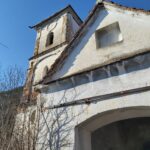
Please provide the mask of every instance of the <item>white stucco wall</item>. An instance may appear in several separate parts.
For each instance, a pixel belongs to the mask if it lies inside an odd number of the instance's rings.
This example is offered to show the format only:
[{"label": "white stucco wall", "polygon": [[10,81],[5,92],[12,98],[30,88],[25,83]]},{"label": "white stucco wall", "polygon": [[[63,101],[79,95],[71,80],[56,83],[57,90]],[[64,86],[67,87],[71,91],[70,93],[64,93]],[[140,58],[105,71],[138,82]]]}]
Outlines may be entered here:
[{"label": "white stucco wall", "polygon": [[[39,102],[44,103],[44,107],[51,107],[55,105],[59,105],[63,103],[72,102],[76,100],[84,99],[88,99],[92,97],[104,95],[128,90],[150,86],[150,78],[148,74],[150,73],[150,68],[149,63],[150,59],[149,54],[143,54],[130,59],[125,61],[119,62],[109,66],[103,67],[100,73],[103,73],[97,75],[100,79],[95,80],[95,76],[94,75],[96,70],[84,74],[84,77],[78,74],[78,78],[71,77],[64,80],[53,83],[43,87],[42,93],[39,96]],[[84,104],[78,105],[72,105],[68,107],[63,106],[67,111],[69,117],[74,119],[68,124],[72,127],[71,133],[69,137],[70,141],[74,141],[70,147],[63,147],[62,150],[91,150],[91,133],[97,129],[103,126],[116,121],[121,120],[132,118],[141,117],[150,117],[150,91],[144,91],[137,93],[123,95],[123,94],[117,97],[103,100],[98,100],[91,103]],[[83,78],[86,80],[87,77],[89,81],[88,83],[82,83]],[[50,111],[59,111],[63,108],[55,108]],[[104,78],[99,77],[103,74],[104,69],[106,73]],[[113,70],[118,70],[116,75],[113,76]],[[76,82],[81,83],[80,85],[75,84]],[[47,112],[45,110],[45,115]],[[137,62],[137,64],[134,63]]]},{"label": "white stucco wall", "polygon": [[[124,11],[120,9],[105,5],[106,9],[101,10],[95,21],[92,25],[89,24],[88,32],[85,35],[76,46],[62,68],[53,77],[54,80],[87,70],[102,66],[139,53],[149,50],[149,45],[150,33],[149,29],[150,21],[150,16],[143,14],[139,14],[129,11]],[[130,59],[106,66],[81,74],[57,81],[47,85],[37,85],[37,88],[40,88],[41,92],[38,96],[37,105],[40,106],[42,102],[44,108],[56,106],[70,102],[79,101],[79,100],[92,98],[98,96],[104,95],[150,86],[150,53],[146,54],[143,54]],[[41,123],[42,128],[38,136],[43,136],[43,133],[47,132],[48,125],[51,129],[51,124],[53,120],[52,117],[58,114],[67,115],[67,118],[61,118],[61,122],[68,119],[70,120],[67,124],[71,130],[69,136],[66,138],[71,142],[70,146],[65,146],[60,150],[91,150],[91,133],[97,129],[107,124],[120,120],[138,117],[150,117],[150,91],[143,91],[143,92],[121,95],[117,97],[103,100],[92,101],[91,103],[79,104],[80,105],[75,104],[68,107],[55,108],[51,109],[43,109],[43,112],[46,117],[49,125]],[[97,49],[96,46],[95,35],[95,31],[116,22],[119,23],[120,28],[123,39],[123,41],[111,46]],[[34,61],[38,64],[35,71],[34,83],[41,80],[45,65],[50,68],[51,66],[61,53],[65,47],[64,46]],[[48,136],[40,139],[40,143],[45,142],[48,138]],[[37,150],[39,150],[41,145],[37,145]],[[61,113],[63,109],[66,109],[65,113]],[[44,37],[42,37],[42,43],[44,43]],[[47,29],[44,29],[45,35]],[[41,50],[44,45],[41,45]],[[73,22],[74,26],[76,29],[76,26]],[[62,19],[60,23],[62,25]]]},{"label": "white stucco wall", "polygon": [[[72,52],[65,62],[65,64],[62,68],[62,69],[58,71],[58,73],[54,75],[53,79],[56,79],[80,72],[96,67],[101,66],[105,64],[119,60],[123,58],[131,56],[141,52],[149,50],[150,46],[149,44],[150,34],[149,25],[150,27],[150,16],[145,14],[141,14],[127,10],[126,11],[121,9],[112,7],[109,5],[105,5],[106,9],[102,9],[97,16],[95,21],[91,26],[89,25],[87,33],[82,38],[78,44],[76,44],[75,48],[73,48]],[[95,31],[118,21],[123,39],[122,42],[103,48],[99,48],[99,49],[96,48]]]},{"label": "white stucco wall", "polygon": [[143,55],[136,56],[133,58],[131,58],[121,62],[118,62],[114,64],[102,67],[96,70],[90,71],[90,72],[75,76],[76,77],[72,77],[56,82],[52,83],[44,88],[45,91],[45,88],[47,92],[43,91],[44,96],[48,99],[54,99],[56,100],[52,103],[57,105],[59,99],[66,93],[66,97],[68,101],[72,100],[71,97],[74,97],[73,101],[96,96],[108,94],[116,92],[122,91],[139,88],[141,87],[150,86],[150,78],[148,75],[150,72],[149,61],[150,63],[150,54],[141,54]]},{"label": "white stucco wall", "polygon": [[61,54],[66,46],[66,45],[63,46],[54,51],[50,52],[49,53],[44,55],[40,57],[35,59],[34,62],[34,66],[36,66],[35,68],[34,77],[33,84],[34,84],[42,80],[43,78],[43,72],[45,67],[47,66],[49,70],[50,69],[52,65],[55,61]]},{"label": "white stucco wall", "polygon": [[[91,133],[97,129],[105,125],[116,121],[130,118],[143,117],[150,117],[150,99],[149,101],[150,96],[150,91],[145,92],[132,94],[110,99],[108,100],[103,100],[95,102],[90,104],[70,106],[65,108],[68,112],[68,116],[72,117],[72,114],[74,114],[73,120],[68,124],[73,127],[70,135],[69,138],[72,143],[74,144],[70,147],[65,147],[61,150],[73,150],[75,146],[77,148],[74,150],[91,150]],[[73,89],[65,90],[54,92],[50,92],[50,90],[47,90],[45,94],[43,92],[40,96],[41,103],[46,102],[45,107],[51,106],[55,104],[56,105],[60,104],[60,101],[64,102],[69,101],[73,101],[79,98],[86,98],[99,95],[112,93],[115,92],[149,85],[149,77],[144,75],[148,74],[149,70],[145,70],[137,72],[131,73],[117,77],[113,77],[105,80],[94,82],[76,87]],[[49,89],[55,89],[50,84]],[[60,107],[56,110],[59,112]],[[113,111],[117,111],[114,115]],[[49,110],[54,112],[55,110]],[[143,76],[146,78],[144,80]],[[45,110],[45,115],[47,112]],[[58,84],[59,87],[59,83]]]}]

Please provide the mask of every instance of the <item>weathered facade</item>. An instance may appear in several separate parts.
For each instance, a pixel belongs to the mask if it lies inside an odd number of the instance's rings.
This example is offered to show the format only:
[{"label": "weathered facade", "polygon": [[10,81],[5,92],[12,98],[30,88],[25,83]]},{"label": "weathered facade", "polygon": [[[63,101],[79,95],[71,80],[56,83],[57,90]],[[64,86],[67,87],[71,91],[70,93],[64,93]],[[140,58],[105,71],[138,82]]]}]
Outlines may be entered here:
[{"label": "weathered facade", "polygon": [[[34,56],[30,60],[30,67],[24,92],[24,102],[36,100],[37,106],[41,106],[42,117],[40,119],[41,124],[44,119],[45,124],[42,124],[42,128],[38,135],[40,142],[38,142],[36,148],[38,149],[73,150],[97,150],[101,149],[106,150],[128,150],[138,149],[143,150],[150,149],[150,133],[149,125],[150,123],[150,81],[150,46],[149,42],[150,36],[150,12],[126,7],[110,2],[96,3],[96,5],[83,24],[81,20],[70,6],[44,21],[34,27],[37,31],[37,37]],[[53,120],[57,120],[57,124],[54,125]],[[137,127],[133,130],[133,125]],[[128,131],[133,131],[131,135]],[[132,135],[137,134],[136,138]]]},{"label": "weathered facade", "polygon": [[24,89],[24,96],[23,101],[33,100],[36,99],[34,95],[36,95],[35,91],[34,93],[32,87],[40,82],[45,76],[47,72],[51,67],[55,61],[61,54],[64,49],[72,39],[74,35],[77,31],[82,22],[82,21],[77,15],[71,6],[67,6],[66,8],[55,14],[53,16],[30,28],[34,28],[37,32],[36,42],[35,45],[34,56],[29,59],[29,66],[26,84],[26,86]]}]

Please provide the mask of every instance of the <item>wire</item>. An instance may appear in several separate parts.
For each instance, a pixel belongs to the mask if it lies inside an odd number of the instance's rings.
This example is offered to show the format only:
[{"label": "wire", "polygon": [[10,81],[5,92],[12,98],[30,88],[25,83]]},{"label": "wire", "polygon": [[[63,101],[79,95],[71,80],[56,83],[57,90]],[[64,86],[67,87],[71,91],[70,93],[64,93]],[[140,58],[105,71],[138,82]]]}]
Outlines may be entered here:
[{"label": "wire", "polygon": [[0,42],[0,44],[3,48],[4,47],[8,49],[8,46]]}]

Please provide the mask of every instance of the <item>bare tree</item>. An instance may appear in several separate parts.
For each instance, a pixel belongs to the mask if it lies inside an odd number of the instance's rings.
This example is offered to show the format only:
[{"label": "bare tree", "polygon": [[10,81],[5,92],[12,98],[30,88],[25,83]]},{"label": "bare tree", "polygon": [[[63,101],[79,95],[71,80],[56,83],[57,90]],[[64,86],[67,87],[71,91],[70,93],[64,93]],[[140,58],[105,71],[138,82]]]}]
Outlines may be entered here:
[{"label": "bare tree", "polygon": [[22,89],[24,78],[24,73],[20,68],[16,66],[12,66],[3,71],[4,72],[0,71],[0,144],[0,150],[4,150],[9,148],[9,143],[13,132],[13,128],[15,123],[15,119],[17,107],[19,105],[21,96],[22,94]]},{"label": "bare tree", "polygon": [[24,73],[25,74],[23,70],[15,65],[16,66],[11,66],[9,67],[1,73],[0,80],[0,91],[7,91],[15,89],[19,87],[23,86],[25,77]]},{"label": "bare tree", "polygon": [[[77,95],[75,87],[70,94],[72,97],[67,98],[67,90],[57,99],[53,97],[51,100],[45,100],[41,93],[36,105],[28,106],[18,106],[20,102],[20,98],[22,94],[22,88],[18,88],[23,85],[24,78],[24,74],[22,70],[14,65],[14,67],[10,67],[5,71],[1,74],[0,81],[0,128],[0,150],[15,150],[61,150],[65,147],[69,147],[73,144],[70,139],[70,135],[73,128],[73,120],[85,110],[82,110],[75,115],[72,110],[73,108],[72,106],[68,107],[65,106],[60,108],[52,108],[54,100],[58,102],[56,103],[59,105],[68,101],[74,101]],[[16,109],[20,109],[18,115]],[[48,104],[45,102],[49,101]]]},{"label": "bare tree", "polygon": [[[81,111],[76,114],[73,113],[73,107],[71,107],[52,108],[54,99],[52,99],[49,102],[48,107],[45,106],[47,106],[45,98],[41,95],[39,99],[40,102],[35,106],[28,107],[22,114],[18,119],[20,118],[21,119],[17,121],[18,126],[16,126],[16,133],[14,133],[15,139],[16,139],[20,140],[21,148],[20,150],[36,150],[34,149],[43,150],[62,150],[63,148],[70,147],[73,143],[70,139],[71,132],[73,129],[73,120],[85,110],[81,109]],[[58,100],[55,99],[55,101],[59,102],[56,104],[60,105],[63,103],[67,102],[68,100],[66,96],[66,91],[65,91],[62,97]],[[76,92],[73,92],[72,95],[74,94],[70,100],[72,101],[74,100],[76,96]],[[22,143],[21,145],[21,141],[23,141]]]}]

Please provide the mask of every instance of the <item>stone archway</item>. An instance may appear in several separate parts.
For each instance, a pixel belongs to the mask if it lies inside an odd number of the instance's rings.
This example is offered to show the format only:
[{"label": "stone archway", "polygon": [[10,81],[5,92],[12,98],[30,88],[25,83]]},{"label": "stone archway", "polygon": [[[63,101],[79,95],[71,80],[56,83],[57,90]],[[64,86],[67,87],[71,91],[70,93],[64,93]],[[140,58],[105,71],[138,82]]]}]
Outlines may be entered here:
[{"label": "stone archway", "polygon": [[[150,107],[139,106],[137,107],[133,107],[123,108],[115,110],[111,110],[92,117],[83,123],[83,124],[76,128],[76,149],[79,150],[100,150],[100,145],[102,143],[107,142],[106,139],[107,139],[109,143],[109,139],[110,140],[104,133],[108,134],[109,133],[105,132],[109,127],[109,130],[113,132],[114,129],[111,128],[118,128],[115,126],[120,123],[128,125],[131,131],[132,126],[130,122],[135,121],[135,122],[139,120],[141,121],[141,125],[139,125],[139,128],[144,128],[145,124],[143,123],[142,125],[142,120],[146,119],[147,123],[148,121],[150,126],[150,108]],[[142,143],[138,143],[142,145],[139,146],[143,148],[138,150],[147,150],[149,147],[150,136],[145,139],[142,136],[143,140]],[[113,146],[111,147],[112,144],[111,143],[107,144],[109,145],[107,149],[107,146],[106,149],[102,148],[102,150],[113,150],[114,147]],[[99,137],[100,132],[104,132],[102,133],[106,136],[105,137],[100,139],[100,135]],[[145,127],[145,131],[147,130],[150,134],[150,127],[149,125],[149,129],[147,125],[147,127]],[[96,141],[96,136],[101,140],[103,140],[102,142]],[[115,146],[115,150],[128,150],[126,149],[116,149],[116,147]],[[138,130],[138,125],[136,130],[136,127],[134,132]],[[101,143],[98,145],[99,144],[96,145],[97,142]],[[120,145],[121,147],[121,138],[120,140]],[[124,141],[124,140],[122,141],[123,143]],[[129,146],[131,145],[129,144],[128,144]],[[141,134],[143,133],[138,133]],[[98,148],[99,148],[99,149],[95,149]],[[135,148],[131,149],[132,150]],[[149,138],[149,142],[148,140]]]},{"label": "stone archway", "polygon": [[135,118],[119,121],[115,122],[98,129],[91,134],[91,140],[92,150],[135,150],[150,150],[150,118],[148,117],[143,117],[139,118]]}]

